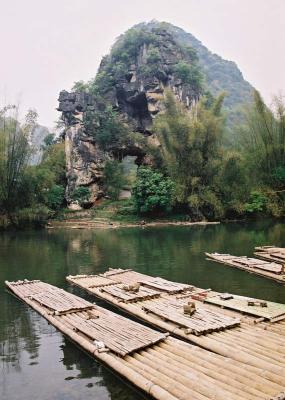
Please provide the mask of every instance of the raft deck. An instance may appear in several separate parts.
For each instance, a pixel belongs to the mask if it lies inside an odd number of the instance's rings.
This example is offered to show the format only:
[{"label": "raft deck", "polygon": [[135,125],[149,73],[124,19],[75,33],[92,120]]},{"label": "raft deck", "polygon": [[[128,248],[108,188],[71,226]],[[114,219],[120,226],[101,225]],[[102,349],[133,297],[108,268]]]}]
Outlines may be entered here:
[{"label": "raft deck", "polygon": [[272,262],[278,263],[282,265],[285,265],[285,248],[278,247],[272,246],[262,246],[258,247],[255,247],[255,251],[254,255],[262,259]]},{"label": "raft deck", "polygon": [[245,256],[238,257],[227,254],[213,253],[205,253],[208,260],[213,261],[233,267],[270,279],[274,280],[280,283],[285,284],[285,272],[283,266],[275,262],[270,262],[254,258],[250,258]]},{"label": "raft deck", "polygon": [[264,319],[271,322],[271,323],[280,321],[285,319],[285,306],[284,304],[261,300],[262,299],[249,298],[244,296],[234,295],[229,295],[229,299],[224,299],[222,294],[213,291],[209,297],[205,298],[205,302],[208,303],[225,308],[256,316]]},{"label": "raft deck", "polygon": [[255,362],[249,354],[242,362],[229,359],[165,335],[84,300],[74,295],[40,281],[26,281],[5,282],[7,286],[15,295],[34,309],[70,339],[88,352],[95,358],[104,363],[143,391],[160,400],[205,400],[209,399],[222,400],[227,398],[233,400],[257,400],[261,399],[280,400],[285,399],[285,369],[283,365],[261,358],[258,366],[251,365]]},{"label": "raft deck", "polygon": [[[190,285],[173,282],[160,278],[156,278],[136,272],[132,270],[115,270],[111,269],[103,275],[96,275],[84,276],[80,275],[66,277],[69,282],[87,290],[89,292],[116,305],[120,305],[123,309],[128,310],[130,306],[140,303],[140,309],[146,315],[154,315],[164,321],[170,322],[183,332],[187,327],[187,333],[191,333],[198,336],[204,334],[215,331],[223,330],[237,326],[241,321],[237,318],[233,318],[225,316],[218,312],[201,307],[190,317],[185,315],[183,311],[183,305],[192,300],[192,295],[202,296],[204,292]],[[140,284],[138,291],[127,290],[129,285]],[[108,281],[106,286],[102,286],[102,278],[108,277]]]},{"label": "raft deck", "polygon": [[[252,365],[258,367],[262,359],[278,364],[283,367],[285,362],[285,305],[282,309],[283,315],[277,314],[282,320],[275,323],[270,322],[271,314],[265,318],[258,315],[252,316],[243,316],[240,310],[234,309],[222,309],[213,303],[206,303],[205,299],[210,299],[217,296],[217,292],[195,288],[190,285],[182,288],[180,293],[170,294],[165,292],[161,286],[160,298],[147,298],[143,300],[129,301],[116,297],[109,292],[107,293],[102,286],[97,287],[97,282],[105,274],[88,276],[84,275],[66,277],[68,281],[77,286],[144,321],[190,343],[194,343],[208,350],[241,362],[250,354]],[[133,283],[142,278],[141,274],[134,271],[126,270],[117,275],[112,271],[113,286],[123,287],[129,282]],[[184,305],[195,300],[196,311],[191,315],[184,314]],[[256,314],[253,309],[249,312]],[[151,278],[147,276],[142,279]],[[126,282],[123,281],[126,275]]]}]

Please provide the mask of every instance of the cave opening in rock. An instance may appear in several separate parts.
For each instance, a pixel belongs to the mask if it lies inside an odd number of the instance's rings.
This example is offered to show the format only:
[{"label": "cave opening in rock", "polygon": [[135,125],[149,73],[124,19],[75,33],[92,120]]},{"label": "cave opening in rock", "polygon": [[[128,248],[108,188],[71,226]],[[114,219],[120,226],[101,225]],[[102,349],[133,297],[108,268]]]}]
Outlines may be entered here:
[{"label": "cave opening in rock", "polygon": [[131,196],[131,189],[133,185],[136,178],[137,170],[138,166],[136,163],[136,156],[130,156],[128,155],[123,158],[121,162],[122,162],[123,168],[123,174],[125,182],[123,187],[122,188],[119,198],[122,199],[129,199]]}]

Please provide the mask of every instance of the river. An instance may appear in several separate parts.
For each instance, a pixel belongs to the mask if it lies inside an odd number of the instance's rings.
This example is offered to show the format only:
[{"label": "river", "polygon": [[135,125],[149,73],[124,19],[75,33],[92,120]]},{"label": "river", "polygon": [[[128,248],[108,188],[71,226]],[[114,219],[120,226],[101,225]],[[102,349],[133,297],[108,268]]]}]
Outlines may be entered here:
[{"label": "river", "polygon": [[[176,226],[144,228],[124,228],[116,230],[61,230],[12,232],[0,234],[0,357],[1,363],[0,386],[0,400],[92,400],[136,400],[145,399],[143,395],[79,349],[67,340],[35,312],[6,292],[4,285],[4,280],[39,279],[69,290],[86,298],[91,299],[78,289],[70,288],[65,279],[65,275],[85,274],[102,272],[108,267],[127,267],[145,273],[220,291],[252,296],[285,303],[285,287],[275,282],[222,265],[205,260],[204,252],[224,252],[236,255],[252,255],[254,246],[269,244],[285,247],[285,223],[266,220],[257,222],[185,227]],[[106,305],[101,301],[97,301],[101,305]]]}]

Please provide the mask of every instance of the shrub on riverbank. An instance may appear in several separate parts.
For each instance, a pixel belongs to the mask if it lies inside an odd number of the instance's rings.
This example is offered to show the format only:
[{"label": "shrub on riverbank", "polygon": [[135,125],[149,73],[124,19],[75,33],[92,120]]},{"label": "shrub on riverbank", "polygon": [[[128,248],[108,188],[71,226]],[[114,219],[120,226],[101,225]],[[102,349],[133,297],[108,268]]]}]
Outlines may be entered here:
[{"label": "shrub on riverbank", "polygon": [[35,205],[37,206],[27,208],[23,208],[15,211],[8,216],[4,214],[5,215],[0,215],[0,230],[12,229],[35,228],[44,227],[49,219],[53,214],[50,209],[43,205]]}]

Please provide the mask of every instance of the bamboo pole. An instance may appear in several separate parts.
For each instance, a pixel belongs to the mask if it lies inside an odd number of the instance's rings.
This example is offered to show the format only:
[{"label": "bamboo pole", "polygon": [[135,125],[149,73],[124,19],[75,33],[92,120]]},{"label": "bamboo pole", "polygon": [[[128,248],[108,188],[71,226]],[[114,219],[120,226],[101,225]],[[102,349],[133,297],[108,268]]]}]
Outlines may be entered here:
[{"label": "bamboo pole", "polygon": [[[161,353],[160,357],[164,357],[165,361],[167,362],[172,359],[176,366],[182,363],[188,366],[191,365],[195,365],[195,368],[207,375],[224,383],[227,383],[250,394],[256,396],[253,398],[267,398],[268,394],[272,395],[276,393],[276,390],[271,389],[267,389],[265,385],[262,386],[257,383],[253,386],[251,380],[242,376],[240,373],[237,376],[233,374],[225,368],[223,366],[222,368],[208,362],[203,361],[198,357],[194,357],[190,352],[188,353],[192,356],[190,361],[177,355],[174,351],[167,350],[161,347]],[[149,350],[150,353],[156,350]],[[282,389],[280,386],[280,390]]]}]

